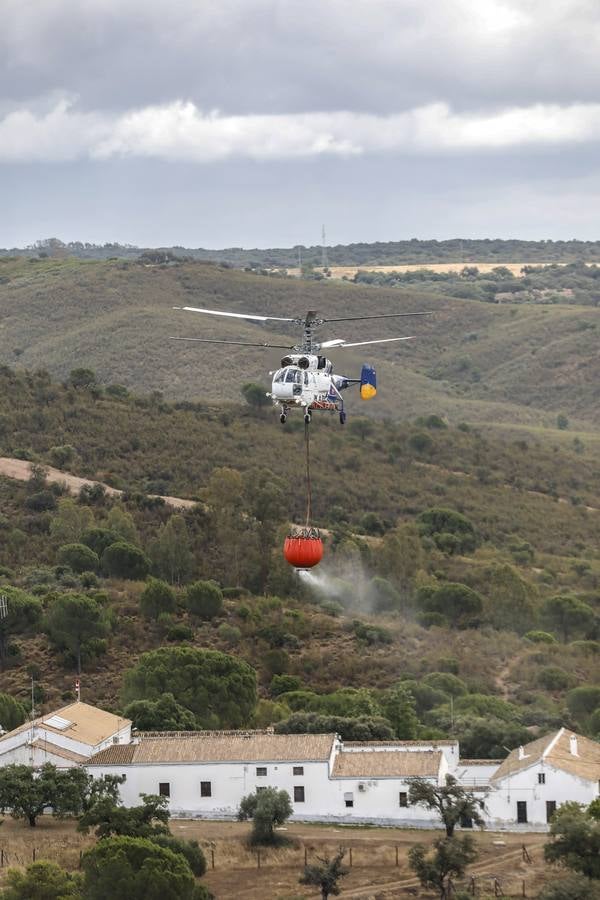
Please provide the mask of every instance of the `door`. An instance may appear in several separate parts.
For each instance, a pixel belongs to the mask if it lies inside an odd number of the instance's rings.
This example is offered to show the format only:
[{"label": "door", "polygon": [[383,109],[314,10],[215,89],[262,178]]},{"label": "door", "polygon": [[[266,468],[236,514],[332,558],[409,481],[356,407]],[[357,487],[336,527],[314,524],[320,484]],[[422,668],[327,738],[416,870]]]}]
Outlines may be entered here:
[{"label": "door", "polygon": [[526,801],[517,801],[517,823],[524,824],[528,822],[527,815],[527,805]]},{"label": "door", "polygon": [[556,805],[557,807],[556,801],[546,801],[546,819],[549,824],[556,811]]}]

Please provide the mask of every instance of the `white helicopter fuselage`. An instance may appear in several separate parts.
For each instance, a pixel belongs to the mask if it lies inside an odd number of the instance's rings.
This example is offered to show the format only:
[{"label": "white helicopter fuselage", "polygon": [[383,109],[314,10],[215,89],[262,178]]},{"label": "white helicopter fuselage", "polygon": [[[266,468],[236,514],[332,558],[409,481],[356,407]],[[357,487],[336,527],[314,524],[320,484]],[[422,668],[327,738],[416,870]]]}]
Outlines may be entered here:
[{"label": "white helicopter fuselage", "polygon": [[291,406],[300,406],[306,410],[315,409],[337,410],[343,407],[340,391],[347,387],[349,383],[348,379],[340,375],[334,375],[332,363],[325,357],[312,354],[292,354],[282,359],[282,367],[271,374],[272,384],[270,395],[275,405],[280,406],[284,411]]}]

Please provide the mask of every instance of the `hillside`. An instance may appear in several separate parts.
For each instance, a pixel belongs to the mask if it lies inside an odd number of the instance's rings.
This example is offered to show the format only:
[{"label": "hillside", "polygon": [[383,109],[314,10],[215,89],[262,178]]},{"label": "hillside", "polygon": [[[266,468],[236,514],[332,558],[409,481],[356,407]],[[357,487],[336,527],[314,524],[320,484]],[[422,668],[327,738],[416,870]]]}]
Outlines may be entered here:
[{"label": "hillside", "polygon": [[355,373],[364,359],[377,362],[381,386],[376,402],[362,405],[353,397],[349,413],[401,419],[434,413],[454,422],[552,429],[559,414],[566,415],[582,440],[600,424],[596,392],[600,369],[595,331],[600,313],[597,308],[573,305],[491,304],[422,290],[412,286],[388,288],[359,284],[315,282],[266,277],[191,261],[162,267],[122,261],[7,259],[0,260],[0,362],[32,368],[42,367],[62,379],[84,359],[104,384],[120,383],[137,392],[161,391],[169,400],[237,401],[241,384],[250,380],[268,384],[267,371],[278,364],[278,353],[243,348],[227,349],[171,343],[168,336],[201,336],[264,341],[296,339],[295,331],[204,318],[174,311],[172,306],[195,305],[293,316],[314,308],[329,316],[433,308],[435,315],[400,327],[381,323],[349,323],[325,335],[367,339],[395,333],[415,333],[419,339],[409,344],[392,345],[333,355],[338,368]]},{"label": "hillside", "polygon": [[[358,422],[344,431],[324,421],[313,427],[316,522],[328,531],[326,557],[312,586],[301,583],[281,558],[281,544],[288,520],[303,517],[302,429],[281,429],[264,415],[236,406],[171,405],[150,397],[114,398],[99,391],[63,387],[46,376],[0,372],[0,455],[25,457],[38,464],[58,462],[70,473],[104,480],[127,491],[121,500],[85,490],[77,504],[60,493],[60,485],[45,486],[43,470],[34,470],[29,483],[0,477],[0,584],[10,597],[16,587],[40,600],[44,616],[34,627],[21,620],[10,632],[1,688],[26,701],[33,671],[40,700],[49,707],[72,695],[73,654],[45,624],[59,598],[84,593],[106,618],[107,634],[84,652],[84,698],[121,710],[123,676],[143,652],[162,646],[219,649],[249,662],[257,670],[261,699],[254,721],[265,725],[299,711],[384,710],[386,691],[400,680],[413,690],[421,729],[438,736],[458,728],[467,754],[496,754],[506,744],[563,721],[595,734],[594,709],[574,707],[571,694],[576,685],[589,685],[594,705],[599,681],[600,472],[597,454],[500,437],[492,440],[475,431],[443,426],[435,418],[418,425]],[[141,614],[141,573],[117,575],[103,564],[81,575],[64,563],[64,543],[100,540],[125,539],[147,557],[147,570],[174,583],[176,607],[159,617]],[[187,587],[198,579],[214,578],[226,589],[224,607],[215,617],[199,618],[188,608]],[[450,514],[445,535],[422,531],[422,514],[433,507],[460,512],[455,533]],[[176,513],[145,492],[171,494],[200,500],[199,506]],[[304,689],[295,697],[276,694],[271,678],[283,672]],[[575,613],[565,622],[553,610],[552,597],[575,597]],[[469,615],[443,593],[455,583],[472,607]],[[186,557],[174,570],[165,555],[176,551]],[[448,715],[451,694],[457,702],[454,726]],[[532,629],[545,631],[543,638],[523,638]],[[461,544],[463,525],[473,537]],[[348,688],[367,691],[357,695],[338,692]],[[176,546],[166,537],[177,527]]]}]

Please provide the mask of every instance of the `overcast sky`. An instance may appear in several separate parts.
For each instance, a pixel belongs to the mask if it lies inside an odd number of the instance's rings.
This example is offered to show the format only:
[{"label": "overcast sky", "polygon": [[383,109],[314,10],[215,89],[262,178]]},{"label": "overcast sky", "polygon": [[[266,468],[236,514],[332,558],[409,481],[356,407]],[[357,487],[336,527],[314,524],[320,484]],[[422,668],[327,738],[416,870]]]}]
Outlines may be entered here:
[{"label": "overcast sky", "polygon": [[325,222],[328,243],[437,237],[600,238],[600,2],[592,0],[169,0],[3,0],[0,44],[0,246],[19,246],[47,236],[101,242],[116,240],[143,245],[226,246],[283,246],[318,243]]}]

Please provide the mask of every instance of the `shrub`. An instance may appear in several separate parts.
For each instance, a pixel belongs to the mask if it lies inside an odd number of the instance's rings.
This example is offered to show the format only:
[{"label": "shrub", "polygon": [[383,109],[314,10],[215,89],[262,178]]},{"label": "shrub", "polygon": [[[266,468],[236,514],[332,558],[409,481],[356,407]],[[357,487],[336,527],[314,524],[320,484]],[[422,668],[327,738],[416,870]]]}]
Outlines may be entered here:
[{"label": "shrub", "polygon": [[56,495],[51,490],[43,490],[28,496],[24,504],[28,509],[34,512],[40,512],[54,510],[57,505]]},{"label": "shrub", "polygon": [[94,572],[98,570],[100,563],[99,557],[94,551],[84,544],[78,543],[72,543],[61,546],[58,551],[57,560],[59,564],[67,566],[77,573],[88,572]]},{"label": "shrub", "polygon": [[241,632],[239,628],[223,621],[220,625],[217,631],[219,638],[232,646],[237,645],[241,639]]},{"label": "shrub", "polygon": [[298,676],[286,674],[274,674],[270,684],[269,690],[272,697],[276,697],[284,693],[301,690],[302,685],[302,679]]},{"label": "shrub", "polygon": [[60,469],[68,465],[72,462],[75,455],[75,448],[70,445],[65,445],[61,446],[54,446],[50,448],[49,453],[50,460],[53,465]]},{"label": "shrub", "polygon": [[222,591],[216,583],[209,581],[197,581],[188,587],[186,591],[186,605],[190,613],[195,616],[202,619],[209,620],[219,615],[223,609],[223,598]]},{"label": "shrub", "polygon": [[0,693],[0,727],[6,731],[10,731],[22,724],[25,720],[27,716],[25,708],[20,702],[10,695],[5,693]]},{"label": "shrub", "polygon": [[417,615],[416,618],[417,623],[424,628],[428,629],[432,627],[449,627],[448,619],[442,614],[437,612],[424,612]]},{"label": "shrub", "polygon": [[534,643],[556,644],[558,643],[555,636],[548,632],[537,630],[527,632],[524,636],[524,638]]},{"label": "shrub", "polygon": [[140,610],[145,618],[156,620],[160,614],[174,612],[176,608],[176,598],[175,593],[171,587],[164,581],[150,577],[140,597]]},{"label": "shrub", "polygon": [[184,623],[175,623],[168,631],[166,637],[167,641],[173,642],[192,641],[194,633],[191,627]]},{"label": "shrub", "polygon": [[571,676],[562,668],[555,666],[547,666],[540,670],[537,679],[539,684],[548,691],[559,691],[564,690],[571,686],[572,682]]},{"label": "shrub", "polygon": [[135,580],[142,580],[146,578],[150,569],[150,561],[141,549],[124,541],[119,541],[107,547],[102,556],[102,567],[106,575],[114,577]]}]

